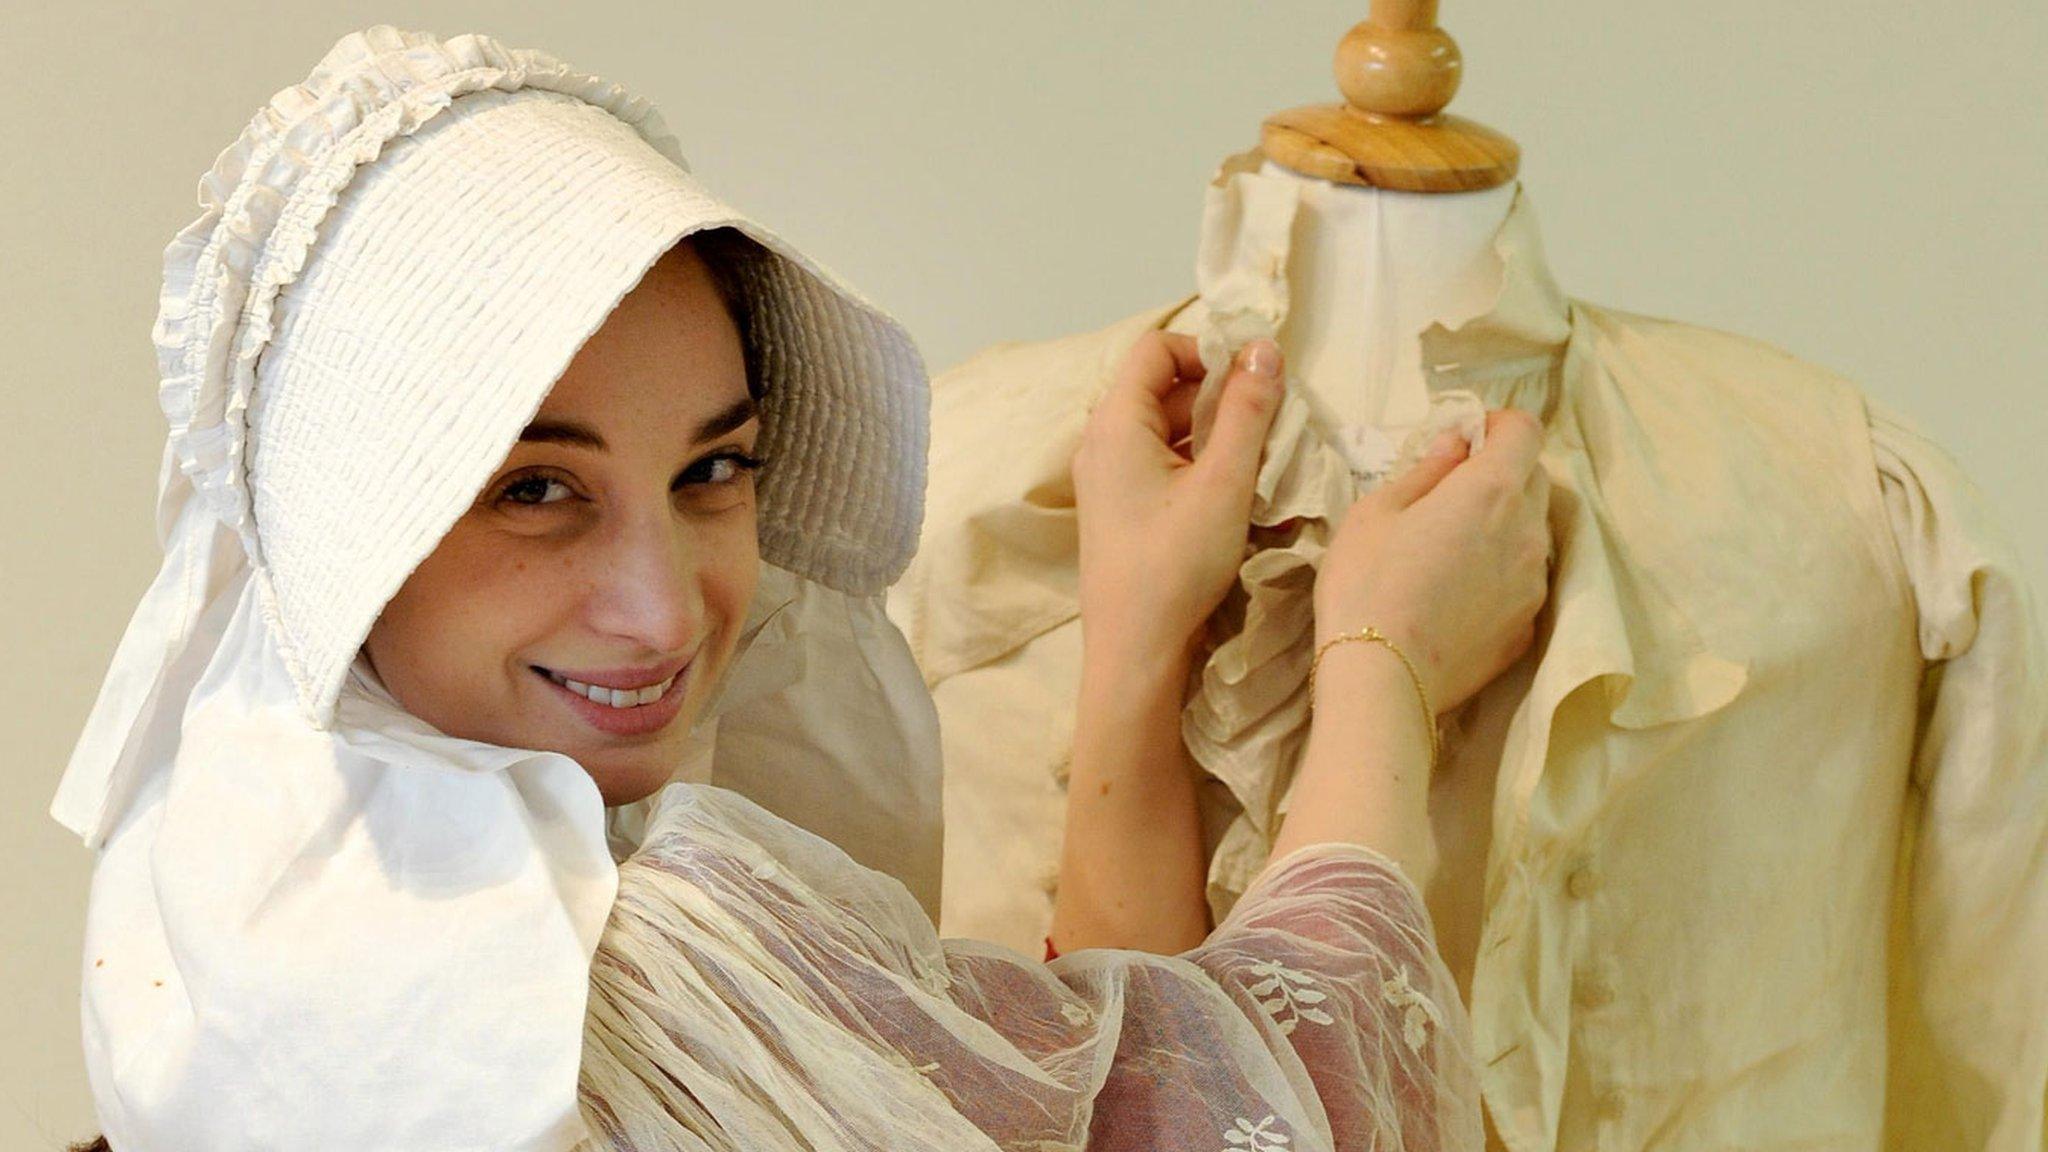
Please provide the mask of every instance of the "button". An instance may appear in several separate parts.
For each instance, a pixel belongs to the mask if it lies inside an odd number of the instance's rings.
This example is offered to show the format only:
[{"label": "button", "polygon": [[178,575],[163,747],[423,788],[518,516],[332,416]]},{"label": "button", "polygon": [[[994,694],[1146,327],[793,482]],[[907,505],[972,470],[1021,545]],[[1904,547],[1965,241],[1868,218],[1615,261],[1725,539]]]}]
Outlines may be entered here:
[{"label": "button", "polygon": [[1598,891],[1600,884],[1598,873],[1589,862],[1582,861],[1575,864],[1568,872],[1565,883],[1566,892],[1573,900],[1584,900]]},{"label": "button", "polygon": [[1054,863],[1041,867],[1039,875],[1040,888],[1049,896],[1057,892],[1060,875],[1058,864]]},{"label": "button", "polygon": [[1612,1003],[1615,997],[1613,986],[1603,978],[1591,974],[1580,978],[1574,988],[1574,1001],[1581,1007],[1589,1009],[1598,1009],[1606,1007]]}]

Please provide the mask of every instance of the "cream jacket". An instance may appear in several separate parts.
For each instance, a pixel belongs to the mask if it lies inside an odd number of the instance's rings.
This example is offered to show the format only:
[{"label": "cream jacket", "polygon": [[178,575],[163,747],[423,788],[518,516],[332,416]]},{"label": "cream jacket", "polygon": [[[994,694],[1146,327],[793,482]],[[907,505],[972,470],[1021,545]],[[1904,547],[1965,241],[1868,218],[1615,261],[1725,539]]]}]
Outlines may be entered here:
[{"label": "cream jacket", "polygon": [[[2041,1149],[2048,1084],[2048,647],[2011,545],[1953,459],[1845,380],[1756,340],[1568,299],[1546,271],[1533,215],[1519,197],[1495,243],[1507,269],[1496,308],[1452,332],[1435,326],[1420,338],[1432,392],[1459,388],[1542,416],[1559,560],[1533,654],[1454,716],[1432,806],[1446,865],[1427,895],[1443,949],[1468,996],[1490,1124],[1511,1149]],[[936,698],[947,773],[944,931],[1036,948],[1051,917],[1080,654],[1071,453],[1117,358],[1143,332],[1185,318],[1177,305],[1141,313],[1093,334],[988,350],[935,381],[929,502],[920,553],[888,601]],[[1212,623],[1210,654],[1184,714],[1214,856],[1211,901],[1224,910],[1270,846],[1302,740],[1314,562],[1345,497],[1326,480],[1335,454],[1291,394],[1268,442],[1241,585]]]}]

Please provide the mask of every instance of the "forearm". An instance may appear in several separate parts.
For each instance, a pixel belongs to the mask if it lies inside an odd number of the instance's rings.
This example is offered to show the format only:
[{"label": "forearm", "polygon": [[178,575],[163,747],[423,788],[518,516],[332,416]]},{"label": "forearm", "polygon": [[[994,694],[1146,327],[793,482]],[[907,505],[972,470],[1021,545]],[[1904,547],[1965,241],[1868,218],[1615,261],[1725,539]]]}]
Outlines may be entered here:
[{"label": "forearm", "polygon": [[1186,650],[1165,653],[1084,640],[1084,659],[1068,789],[1066,827],[1051,939],[1062,952],[1089,947],[1123,947],[1171,955],[1198,945],[1210,929],[1205,894],[1206,863],[1196,805],[1195,778],[1180,733],[1182,698],[1192,653]]},{"label": "forearm", "polygon": [[1270,856],[1274,861],[1296,849],[1323,842],[1355,843],[1377,850],[1399,864],[1418,888],[1426,887],[1438,861],[1427,808],[1430,767],[1430,730],[1415,687],[1396,655],[1378,644],[1355,643],[1336,646],[1327,653],[1316,680],[1315,711],[1307,747],[1293,786],[1289,809]]}]

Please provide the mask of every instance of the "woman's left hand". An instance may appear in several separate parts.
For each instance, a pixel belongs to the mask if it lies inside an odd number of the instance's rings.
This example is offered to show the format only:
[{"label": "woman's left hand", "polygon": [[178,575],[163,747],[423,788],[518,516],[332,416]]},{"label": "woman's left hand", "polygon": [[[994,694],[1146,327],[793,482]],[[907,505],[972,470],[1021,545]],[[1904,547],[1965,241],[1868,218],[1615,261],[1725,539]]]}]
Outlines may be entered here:
[{"label": "woman's left hand", "polygon": [[1205,374],[1192,337],[1155,331],[1140,340],[1123,359],[1113,385],[1093,410],[1072,465],[1080,540],[1079,589],[1084,635],[1091,647],[1126,660],[1161,660],[1185,656],[1235,578],[1243,560],[1254,486],[1265,439],[1282,396],[1281,354],[1272,341],[1256,341],[1241,351],[1222,389],[1214,424],[1199,460],[1176,448],[1189,434],[1194,396]]}]

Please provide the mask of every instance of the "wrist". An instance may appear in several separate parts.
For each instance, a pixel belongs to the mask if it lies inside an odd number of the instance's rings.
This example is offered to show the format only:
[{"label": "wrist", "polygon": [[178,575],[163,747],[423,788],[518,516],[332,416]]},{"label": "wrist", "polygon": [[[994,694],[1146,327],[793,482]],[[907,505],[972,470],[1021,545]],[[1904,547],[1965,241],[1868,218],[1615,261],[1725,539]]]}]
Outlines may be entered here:
[{"label": "wrist", "polygon": [[1314,603],[1315,631],[1318,645],[1339,634],[1371,626],[1406,646],[1420,633],[1413,614],[1381,601],[1355,598],[1346,603],[1318,601]]},{"label": "wrist", "polygon": [[[1432,646],[1420,627],[1402,614],[1368,606],[1327,613],[1318,608],[1314,632],[1314,652],[1322,653],[1333,639],[1370,627],[1385,637],[1412,667],[1421,691],[1426,694],[1433,717],[1445,711],[1445,684],[1440,652]],[[1338,650],[1355,645],[1343,644],[1327,650],[1333,659]]]},{"label": "wrist", "polygon": [[[1433,771],[1438,757],[1437,711],[1419,669],[1392,639],[1371,628],[1360,632],[1341,634],[1319,648],[1310,674],[1311,740],[1324,725],[1315,724],[1316,715],[1334,703],[1338,712],[1351,719],[1354,728],[1362,719],[1368,728],[1399,734],[1412,726],[1424,739],[1428,766]],[[1396,703],[1405,696],[1407,705]]]},{"label": "wrist", "polygon": [[1192,657],[1192,649],[1149,644],[1092,642],[1084,635],[1082,665],[1078,688],[1076,740],[1113,740],[1140,739],[1152,731],[1170,731],[1176,747],[1179,742],[1180,714],[1186,700]]},{"label": "wrist", "polygon": [[1311,703],[1313,714],[1320,716],[1326,708],[1354,711],[1362,707],[1373,711],[1401,707],[1420,716],[1421,706],[1415,684],[1395,652],[1384,644],[1365,642],[1345,642],[1323,647],[1331,638],[1319,640]]},{"label": "wrist", "polygon": [[1177,634],[1166,629],[1105,626],[1082,616],[1082,677],[1118,681],[1170,681],[1178,690],[1201,650],[1202,633],[1199,628],[1185,634]]}]

